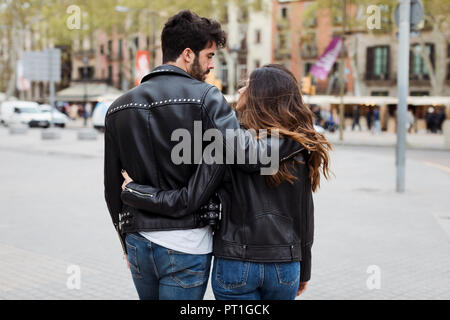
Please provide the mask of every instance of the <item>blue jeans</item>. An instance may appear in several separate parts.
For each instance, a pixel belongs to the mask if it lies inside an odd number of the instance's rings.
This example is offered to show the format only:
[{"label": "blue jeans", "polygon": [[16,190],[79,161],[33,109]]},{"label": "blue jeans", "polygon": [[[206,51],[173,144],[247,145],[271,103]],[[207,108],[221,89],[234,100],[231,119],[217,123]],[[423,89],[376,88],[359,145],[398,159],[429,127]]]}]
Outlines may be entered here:
[{"label": "blue jeans", "polygon": [[205,293],[209,276],[211,261],[211,254],[206,254],[196,255],[183,253],[160,246],[150,241],[142,236],[138,233],[131,233],[126,235],[125,240],[127,248],[129,264],[135,287],[141,300],[202,300]]},{"label": "blue jeans", "polygon": [[294,300],[298,289],[300,277],[300,262],[276,263],[258,263],[235,260],[231,260],[219,258],[214,259],[212,278],[212,287],[216,300]]}]

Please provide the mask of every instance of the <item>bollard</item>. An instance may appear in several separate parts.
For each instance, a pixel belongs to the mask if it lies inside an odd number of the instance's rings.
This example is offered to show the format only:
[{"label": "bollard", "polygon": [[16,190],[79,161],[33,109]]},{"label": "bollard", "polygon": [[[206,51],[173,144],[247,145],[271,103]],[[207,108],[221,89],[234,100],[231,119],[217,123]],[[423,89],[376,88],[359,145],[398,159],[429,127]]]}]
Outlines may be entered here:
[{"label": "bollard", "polygon": [[448,149],[450,149],[450,119],[448,119],[443,122],[442,129],[444,137],[444,147]]},{"label": "bollard", "polygon": [[9,132],[11,135],[20,134],[27,134],[29,129],[28,125],[22,124],[10,124],[9,128]]},{"label": "bollard", "polygon": [[92,129],[82,129],[78,131],[78,140],[97,140],[98,134],[96,130]]},{"label": "bollard", "polygon": [[47,129],[43,129],[41,132],[41,138],[44,140],[56,140],[61,138],[61,129],[55,128],[49,128]]}]

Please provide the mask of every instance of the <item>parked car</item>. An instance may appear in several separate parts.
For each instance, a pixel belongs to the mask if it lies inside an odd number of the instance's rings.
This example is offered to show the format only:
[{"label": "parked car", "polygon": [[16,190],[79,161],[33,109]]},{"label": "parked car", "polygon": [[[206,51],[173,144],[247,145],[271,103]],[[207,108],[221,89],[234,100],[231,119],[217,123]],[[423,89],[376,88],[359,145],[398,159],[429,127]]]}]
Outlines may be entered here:
[{"label": "parked car", "polygon": [[[63,128],[65,127],[69,119],[67,116],[55,108],[53,108],[53,122],[55,126]],[[52,108],[49,104],[43,104],[39,106],[40,111],[44,113],[47,117],[49,122],[51,122],[52,118],[52,116],[51,112]]]},{"label": "parked car", "polygon": [[0,121],[3,125],[8,126],[11,124],[17,123],[26,124],[31,127],[42,127],[46,128],[50,126],[50,121],[48,120],[48,116],[41,112],[39,108],[39,104],[35,102],[27,101],[6,101],[1,104],[0,111]]},{"label": "parked car", "polygon": [[110,100],[108,101],[104,101],[98,102],[94,109],[92,117],[92,120],[94,128],[100,131],[104,131],[106,114],[110,106],[114,101],[115,100]]}]

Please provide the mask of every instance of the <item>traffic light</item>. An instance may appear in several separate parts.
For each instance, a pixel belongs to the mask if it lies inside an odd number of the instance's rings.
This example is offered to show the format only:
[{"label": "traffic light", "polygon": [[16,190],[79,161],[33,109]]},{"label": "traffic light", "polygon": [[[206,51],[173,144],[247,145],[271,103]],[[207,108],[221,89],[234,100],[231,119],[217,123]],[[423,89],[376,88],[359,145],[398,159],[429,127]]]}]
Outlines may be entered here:
[{"label": "traffic light", "polygon": [[304,77],[303,77],[301,81],[301,89],[302,93],[306,94],[310,94],[311,90],[311,76],[309,75]]}]

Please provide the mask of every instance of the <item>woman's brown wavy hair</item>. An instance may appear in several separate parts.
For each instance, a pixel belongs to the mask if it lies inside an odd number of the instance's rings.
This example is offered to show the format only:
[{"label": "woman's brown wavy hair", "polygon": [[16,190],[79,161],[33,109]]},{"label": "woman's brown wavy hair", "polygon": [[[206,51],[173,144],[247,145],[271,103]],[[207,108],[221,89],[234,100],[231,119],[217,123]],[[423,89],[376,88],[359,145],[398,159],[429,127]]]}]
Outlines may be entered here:
[{"label": "woman's brown wavy hair", "polygon": [[[236,105],[236,109],[240,114],[240,123],[248,129],[258,129],[277,130],[282,135],[296,140],[310,153],[308,159],[309,174],[312,190],[316,191],[320,186],[320,170],[327,180],[330,174],[329,163],[329,151],[333,148],[325,137],[314,129],[313,122],[313,113],[303,102],[298,83],[294,75],[282,65],[270,64],[254,70],[251,74],[247,84]],[[298,179],[291,173],[297,160],[289,160],[281,163],[277,173],[268,177],[268,185],[277,186],[285,180],[292,184]]]}]

